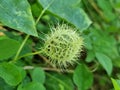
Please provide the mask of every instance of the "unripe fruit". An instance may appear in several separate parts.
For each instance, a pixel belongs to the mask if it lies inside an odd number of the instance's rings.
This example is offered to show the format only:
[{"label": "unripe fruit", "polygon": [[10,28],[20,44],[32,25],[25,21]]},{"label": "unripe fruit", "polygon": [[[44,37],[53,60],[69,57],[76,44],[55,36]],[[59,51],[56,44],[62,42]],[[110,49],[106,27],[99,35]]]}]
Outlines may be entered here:
[{"label": "unripe fruit", "polygon": [[77,58],[79,54],[82,49],[83,43],[83,38],[79,36],[79,35],[76,31],[76,30],[69,26],[65,24],[61,24],[63,25],[58,25],[57,27],[53,28],[51,28],[51,33],[47,35],[46,34],[46,39],[44,45],[44,47],[42,49],[43,52],[42,53],[47,56],[50,61],[54,66],[62,68],[67,68],[69,64],[70,66],[70,64],[73,65],[77,60]]}]

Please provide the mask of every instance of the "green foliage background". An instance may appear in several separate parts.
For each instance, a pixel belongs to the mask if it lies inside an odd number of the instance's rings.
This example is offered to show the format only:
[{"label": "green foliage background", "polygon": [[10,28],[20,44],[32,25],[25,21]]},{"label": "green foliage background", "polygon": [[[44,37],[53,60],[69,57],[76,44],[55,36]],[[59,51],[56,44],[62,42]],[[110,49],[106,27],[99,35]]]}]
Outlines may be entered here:
[{"label": "green foliage background", "polygon": [[[120,70],[119,72],[120,66],[120,0],[27,0],[0,0],[0,90],[120,90]],[[39,51],[39,48],[43,46],[44,42],[45,34],[50,33],[50,26],[56,26],[59,22],[60,24],[65,23],[73,27],[78,29],[78,33],[82,33],[82,37],[84,38],[84,45],[83,50],[80,54],[78,62],[75,66],[70,66],[67,70],[63,72],[59,69],[53,68],[47,59],[48,58],[43,56],[38,53],[34,55],[35,54],[27,54],[30,53]]]}]

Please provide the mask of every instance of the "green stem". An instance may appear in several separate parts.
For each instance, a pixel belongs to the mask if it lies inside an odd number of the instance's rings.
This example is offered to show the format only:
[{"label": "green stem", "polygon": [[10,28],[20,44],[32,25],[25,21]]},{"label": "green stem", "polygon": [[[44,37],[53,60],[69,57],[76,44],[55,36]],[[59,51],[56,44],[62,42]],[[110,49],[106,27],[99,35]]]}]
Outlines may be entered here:
[{"label": "green stem", "polygon": [[53,2],[55,0],[52,0],[50,4],[46,7],[44,8],[36,21],[36,23],[38,23],[40,19],[45,12],[50,6]]},{"label": "green stem", "polygon": [[30,35],[27,35],[22,43],[15,56],[12,62],[16,62],[19,55],[21,51],[24,46]]},{"label": "green stem", "polygon": [[36,26],[37,24],[44,13],[45,13],[46,9],[44,9],[39,16],[36,21]]},{"label": "green stem", "polygon": [[39,54],[43,51],[35,51],[37,52],[29,53],[28,53],[24,55],[19,57],[18,59],[20,59],[24,57],[30,56],[38,54]]},{"label": "green stem", "polygon": [[[22,49],[24,46],[26,42],[30,36],[30,35],[26,35],[26,36],[20,47],[18,50],[14,58],[12,61],[12,62],[16,62],[18,60],[18,57],[21,51],[22,51]],[[40,14],[35,23],[37,25],[37,24],[41,18],[42,16],[49,7],[53,3],[54,0],[46,8],[43,9],[43,11]],[[36,53],[33,53],[29,55],[32,55],[33,54],[33,55],[36,54]],[[28,56],[29,54],[28,55],[26,54],[26,55],[24,55],[24,57],[27,55]],[[38,54],[38,53],[37,53]]]},{"label": "green stem", "polygon": [[[20,47],[17,52],[14,58],[11,62],[16,62],[18,59],[18,57],[24,46],[26,42],[30,36],[31,35],[26,35],[26,36]],[[37,24],[41,18],[42,16],[52,3],[54,0],[47,6],[47,7],[43,9],[43,10],[40,14],[35,23],[37,26]],[[28,55],[27,54],[27,56],[28,56]]]}]

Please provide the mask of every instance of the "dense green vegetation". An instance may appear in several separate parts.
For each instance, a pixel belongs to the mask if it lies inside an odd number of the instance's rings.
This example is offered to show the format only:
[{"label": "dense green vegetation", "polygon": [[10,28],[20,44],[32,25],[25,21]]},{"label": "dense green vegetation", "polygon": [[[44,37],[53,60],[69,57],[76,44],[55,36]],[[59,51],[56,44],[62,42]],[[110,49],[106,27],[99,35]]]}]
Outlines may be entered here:
[{"label": "dense green vegetation", "polygon": [[0,0],[0,90],[120,90],[120,28],[120,0]]}]

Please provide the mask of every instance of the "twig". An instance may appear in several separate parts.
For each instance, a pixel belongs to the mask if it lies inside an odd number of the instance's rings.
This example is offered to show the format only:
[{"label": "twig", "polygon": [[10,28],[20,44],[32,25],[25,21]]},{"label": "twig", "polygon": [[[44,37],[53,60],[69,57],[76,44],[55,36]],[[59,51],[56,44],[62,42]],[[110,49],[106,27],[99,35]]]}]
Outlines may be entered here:
[{"label": "twig", "polygon": [[[53,68],[46,67],[42,67],[43,70],[48,71],[53,71],[60,72],[73,73],[75,71],[71,70],[66,70],[62,71],[61,69]],[[30,70],[36,68],[32,66],[24,66],[23,69],[26,70]]]},{"label": "twig", "polygon": [[[49,64],[50,66],[54,67],[56,67],[52,65],[47,58],[39,54],[36,54],[41,58],[45,61],[45,62]],[[34,49],[33,50],[34,52],[38,52]]]}]

